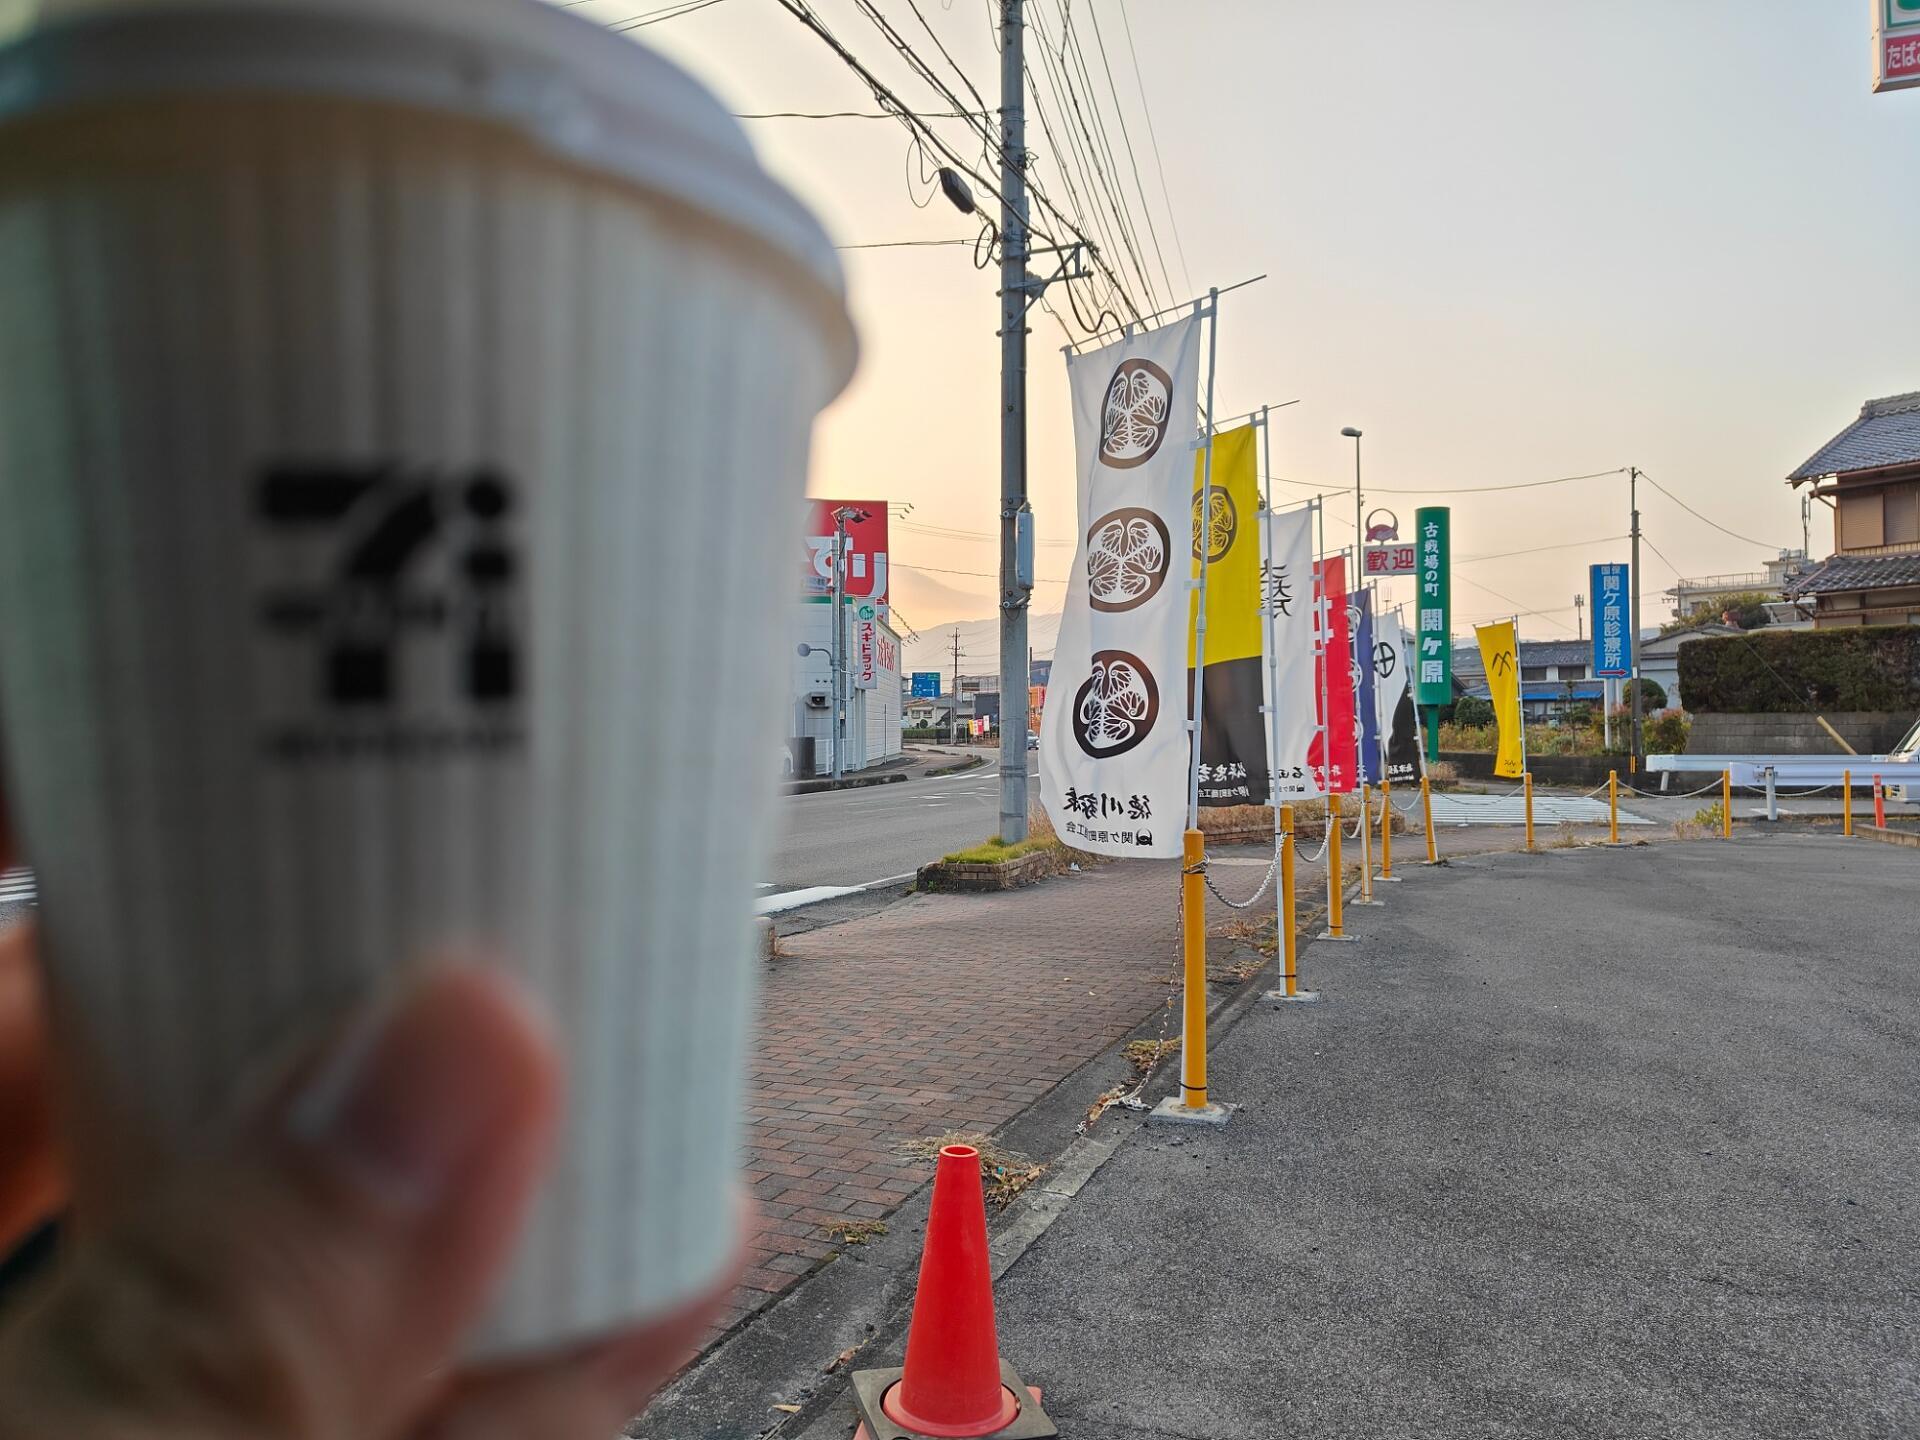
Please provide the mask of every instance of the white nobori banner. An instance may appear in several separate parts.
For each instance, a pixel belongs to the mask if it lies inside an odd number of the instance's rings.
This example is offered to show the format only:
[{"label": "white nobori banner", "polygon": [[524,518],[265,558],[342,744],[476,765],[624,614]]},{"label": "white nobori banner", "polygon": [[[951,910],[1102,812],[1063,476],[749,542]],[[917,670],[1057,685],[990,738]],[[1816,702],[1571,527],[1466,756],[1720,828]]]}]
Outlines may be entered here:
[{"label": "white nobori banner", "polygon": [[1324,795],[1309,757],[1318,728],[1318,708],[1315,695],[1317,634],[1313,615],[1316,508],[1309,506],[1265,517],[1272,527],[1271,544],[1272,563],[1263,580],[1263,611],[1268,619],[1267,641],[1274,656],[1277,698],[1270,692],[1266,703],[1276,708],[1277,754],[1272,758],[1273,792],[1281,803]]},{"label": "white nobori banner", "polygon": [[1181,856],[1190,766],[1187,702],[1195,421],[1198,393],[1200,319],[1189,318],[1068,359],[1076,442],[1080,541],[1060,625],[1041,737],[1043,805],[1063,841],[1093,853],[1125,858],[1168,858]]}]

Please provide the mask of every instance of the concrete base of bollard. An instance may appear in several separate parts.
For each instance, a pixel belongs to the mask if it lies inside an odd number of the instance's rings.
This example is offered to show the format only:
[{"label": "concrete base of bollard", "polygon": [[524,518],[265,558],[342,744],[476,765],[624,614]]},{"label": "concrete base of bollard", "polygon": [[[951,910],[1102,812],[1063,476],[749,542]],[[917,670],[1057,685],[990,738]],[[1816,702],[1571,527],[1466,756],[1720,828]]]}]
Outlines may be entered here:
[{"label": "concrete base of bollard", "polygon": [[1357,937],[1344,934],[1336,935],[1324,930],[1314,937],[1315,942],[1342,943],[1354,943]]},{"label": "concrete base of bollard", "polygon": [[1379,875],[1374,877],[1374,884],[1395,884],[1402,883],[1402,877],[1398,876]]},{"label": "concrete base of bollard", "polygon": [[1262,997],[1263,1001],[1276,1004],[1296,1004],[1317,1003],[1320,998],[1318,992],[1300,991],[1290,994],[1277,989],[1265,993]]},{"label": "concrete base of bollard", "polygon": [[1222,1127],[1226,1125],[1237,1105],[1215,1101],[1201,1108],[1188,1107],[1178,1096],[1167,1096],[1148,1115],[1149,1123]]}]

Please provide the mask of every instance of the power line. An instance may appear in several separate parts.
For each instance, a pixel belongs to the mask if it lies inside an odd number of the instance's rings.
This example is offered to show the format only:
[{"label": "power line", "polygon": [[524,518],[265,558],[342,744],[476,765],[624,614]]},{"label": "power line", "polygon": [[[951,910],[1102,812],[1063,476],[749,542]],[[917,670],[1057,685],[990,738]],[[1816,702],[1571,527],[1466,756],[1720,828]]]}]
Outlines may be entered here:
[{"label": "power line", "polygon": [[1571,542],[1564,542],[1493,554],[1460,557],[1453,563],[1458,564],[1476,563],[1573,548],[1578,548],[1605,543],[1612,543],[1631,538],[1625,534]]},{"label": "power line", "polygon": [[[1136,276],[1144,281],[1123,215],[1100,163],[1098,143],[1088,125],[1063,54],[1056,55],[1042,12],[1036,6],[1031,12],[1031,22],[1041,41],[1041,55],[1052,82],[1063,129],[1067,130],[1092,208],[1114,254],[1132,265]],[[1153,303],[1150,284],[1143,283],[1150,307]],[[1141,314],[1135,306],[1136,319]]]},{"label": "power line", "polygon": [[971,246],[977,241],[964,239],[920,239],[883,242],[872,242],[836,245],[834,249],[843,251],[897,248],[909,248]]},{"label": "power line", "polygon": [[953,58],[925,18],[915,0],[906,1],[920,25],[977,103],[982,113],[992,113],[991,108],[962,68]]},{"label": "power line", "polygon": [[1754,546],[1779,552],[1791,548],[1760,541],[1733,531],[1702,514],[1652,478],[1645,470],[1640,469],[1640,477],[1695,518],[1726,535]]},{"label": "power line", "polygon": [[[785,10],[828,46],[870,91],[882,106],[896,112],[901,123],[943,155],[954,167],[974,180],[985,192],[1004,205],[1007,201],[999,185],[988,179],[956,153],[925,119],[917,114],[834,34],[804,0],[775,0]],[[1125,294],[1118,277],[1093,242],[1036,188],[1033,195],[1079,243],[1085,246],[1095,265]],[[1029,223],[1029,230],[1051,244],[1058,241],[1041,226]],[[949,90],[945,95],[957,110],[966,108]],[[1128,296],[1128,304],[1138,312]]]},{"label": "power line", "polygon": [[617,32],[624,32],[667,21],[718,4],[721,0],[684,0],[684,3],[665,6],[619,21],[607,22],[607,28]]},{"label": "power line", "polygon": [[1099,22],[1097,10],[1089,5],[1088,9],[1117,119],[1142,207],[1142,212],[1167,293],[1172,296],[1174,289],[1159,240],[1142,180],[1129,129],[1125,120]]},{"label": "power line", "polygon": [[1553,612],[1528,609],[1511,597],[1468,577],[1462,575],[1457,577],[1463,582],[1497,598],[1514,608],[1515,613],[1544,619],[1557,626],[1563,631],[1567,628],[1562,621],[1553,619]]},{"label": "power line", "polygon": [[1156,131],[1146,93],[1134,41],[1126,0],[1119,0],[1119,10],[1122,18],[1143,115],[1146,122],[1162,195],[1182,272],[1186,291],[1190,294],[1193,290],[1177,219],[1177,212],[1171,201]]},{"label": "power line", "polygon": [[1415,489],[1367,485],[1367,490],[1371,493],[1444,496],[1449,495],[1488,493],[1522,490],[1604,478],[1626,473],[1627,467],[1617,467],[1611,470],[1529,482],[1473,487]]},{"label": "power line", "polygon": [[[899,528],[938,538],[1000,542],[1003,537],[994,534],[914,522],[896,522]],[[1035,542],[1040,545],[1053,546],[1065,546],[1076,545],[1077,541],[1044,539]]]},{"label": "power line", "polygon": [[[890,558],[889,563],[898,568],[924,573],[964,576],[997,580],[1001,578],[996,572],[983,572],[916,565]],[[1065,585],[1071,582],[1064,578],[1036,577],[1036,583]]]},{"label": "power line", "polygon": [[1646,535],[1643,528],[1640,541],[1649,549],[1673,572],[1675,580],[1679,581],[1683,578],[1682,573],[1651,541]]},{"label": "power line", "polygon": [[[1139,242],[1130,208],[1108,170],[1118,175],[1118,167],[1081,47],[1073,33],[1069,15],[1064,22],[1058,60],[1068,79],[1068,96],[1075,121],[1086,131],[1090,155],[1093,159],[1095,172],[1113,210],[1122,241],[1151,307],[1158,303],[1153,284],[1144,264],[1144,252]],[[1072,85],[1072,70],[1066,62],[1069,52],[1073,57],[1073,68],[1077,68],[1093,119],[1090,128],[1080,102],[1080,90]],[[1037,3],[1034,9],[1035,20],[1039,22],[1040,12]],[[1099,162],[1102,152],[1107,160],[1104,166]]]},{"label": "power line", "polygon": [[[842,111],[820,112],[781,111],[777,112],[733,112],[733,118],[748,120],[796,119],[812,120],[852,119],[898,121],[899,115],[885,111]],[[968,118],[969,111],[921,111],[923,118]]]},{"label": "power line", "polygon": [[[1113,254],[1124,257],[1123,248],[1115,243],[1106,213],[1098,203],[1099,197],[1077,132],[1066,125],[1067,112],[1061,78],[1053,65],[1051,51],[1043,36],[1040,53],[1069,142],[1067,148],[1060,145],[1038,83],[1029,64],[1022,64],[1025,78],[1032,97],[1034,112],[1039,119],[1082,230],[1093,229]],[[1101,303],[1103,309],[1119,287],[1110,277],[1108,295]],[[1093,325],[1082,324],[1090,332],[1097,331],[1100,317],[1097,313]],[[1141,313],[1128,297],[1127,303],[1137,319]],[[1080,170],[1080,186],[1075,186],[1074,167]],[[1068,299],[1073,302],[1073,292],[1069,282]],[[1093,196],[1093,204],[1088,203],[1086,196]],[[1075,306],[1076,319],[1081,319]],[[1090,210],[1092,222],[1086,218]]]}]

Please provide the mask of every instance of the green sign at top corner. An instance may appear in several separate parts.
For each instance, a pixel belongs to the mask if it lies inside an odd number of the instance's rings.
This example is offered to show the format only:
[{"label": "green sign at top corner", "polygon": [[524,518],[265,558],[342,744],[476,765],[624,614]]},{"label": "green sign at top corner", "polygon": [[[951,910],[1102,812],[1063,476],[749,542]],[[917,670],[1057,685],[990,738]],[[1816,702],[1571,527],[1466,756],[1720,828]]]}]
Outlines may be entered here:
[{"label": "green sign at top corner", "polygon": [[1423,507],[1416,512],[1414,535],[1417,566],[1417,650],[1415,666],[1416,703],[1422,706],[1444,706],[1452,703],[1451,647],[1450,512],[1449,507]]}]

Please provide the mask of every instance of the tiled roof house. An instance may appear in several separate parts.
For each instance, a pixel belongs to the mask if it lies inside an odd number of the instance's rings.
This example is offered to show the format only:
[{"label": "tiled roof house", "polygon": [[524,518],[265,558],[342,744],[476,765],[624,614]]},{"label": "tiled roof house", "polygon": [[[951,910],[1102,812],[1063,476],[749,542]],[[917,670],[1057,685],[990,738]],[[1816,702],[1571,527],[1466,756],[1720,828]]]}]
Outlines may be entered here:
[{"label": "tiled roof house", "polygon": [[1791,594],[1813,604],[1816,628],[1920,622],[1920,391],[1865,402],[1859,417],[1786,478],[1791,485],[1813,484],[1812,494],[1830,503],[1835,509],[1835,554],[1790,581]]}]

